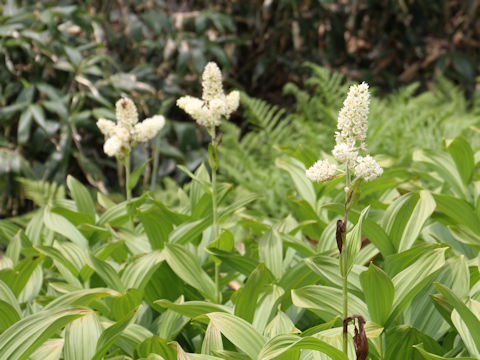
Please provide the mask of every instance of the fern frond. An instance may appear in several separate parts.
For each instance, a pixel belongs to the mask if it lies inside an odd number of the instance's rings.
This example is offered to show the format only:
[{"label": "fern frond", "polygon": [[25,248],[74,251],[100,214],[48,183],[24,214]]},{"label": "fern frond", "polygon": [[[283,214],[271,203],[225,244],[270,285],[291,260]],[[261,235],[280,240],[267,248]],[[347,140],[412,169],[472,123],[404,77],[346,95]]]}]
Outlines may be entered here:
[{"label": "fern frond", "polygon": [[22,184],[23,189],[26,198],[33,201],[37,205],[41,207],[51,203],[57,201],[65,199],[65,189],[62,185],[52,182],[37,180],[28,179],[28,178],[17,177],[17,181]]}]

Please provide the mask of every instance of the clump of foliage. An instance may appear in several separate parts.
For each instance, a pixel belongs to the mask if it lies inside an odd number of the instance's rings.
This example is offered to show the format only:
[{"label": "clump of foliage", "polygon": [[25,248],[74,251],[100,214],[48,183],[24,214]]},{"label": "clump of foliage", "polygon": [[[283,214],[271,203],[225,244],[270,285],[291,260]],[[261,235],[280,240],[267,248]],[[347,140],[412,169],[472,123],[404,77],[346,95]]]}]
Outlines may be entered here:
[{"label": "clump of foliage", "polygon": [[[4,250],[0,262],[0,359],[86,359],[218,359],[365,359],[365,346],[359,353],[354,326],[343,328],[344,320],[365,318],[357,323],[362,339],[368,341],[368,360],[476,358],[480,355],[478,302],[480,277],[478,267],[480,210],[478,188],[479,151],[461,136],[445,140],[436,150],[413,148],[413,164],[400,167],[395,161],[381,162],[386,171],[377,179],[356,185],[348,210],[348,221],[353,229],[346,228],[342,256],[338,246],[338,220],[345,215],[345,192],[343,175],[326,183],[311,183],[305,171],[318,156],[314,143],[307,152],[280,144],[277,158],[271,153],[272,133],[287,141],[287,129],[302,129],[302,135],[313,130],[276,107],[242,96],[250,117],[261,114],[269,119],[256,118],[253,146],[243,154],[258,150],[279,167],[275,173],[268,161],[260,158],[250,165],[263,164],[265,172],[271,171],[270,183],[253,192],[267,177],[252,186],[224,181],[228,176],[215,177],[230,160],[234,166],[235,155],[223,150],[239,130],[223,121],[224,143],[218,137],[216,116],[210,126],[209,169],[202,164],[194,171],[180,167],[192,182],[183,186],[167,183],[169,191],[144,192],[123,201],[108,196],[68,175],[65,186],[24,180],[27,194],[38,206],[31,214],[0,221],[0,243]],[[280,184],[295,191],[276,195],[285,212],[263,211],[265,205],[256,204],[277,185],[276,173],[287,175]],[[203,97],[204,107],[181,106],[190,113],[216,115],[212,100],[226,101],[223,91],[210,99]],[[349,278],[339,272],[344,254],[348,254]],[[324,106],[324,113],[336,114],[338,106]],[[127,184],[132,187],[141,177],[140,169]],[[349,317],[344,319],[343,301],[347,297]],[[252,176],[253,170],[246,167],[245,176]]]}]

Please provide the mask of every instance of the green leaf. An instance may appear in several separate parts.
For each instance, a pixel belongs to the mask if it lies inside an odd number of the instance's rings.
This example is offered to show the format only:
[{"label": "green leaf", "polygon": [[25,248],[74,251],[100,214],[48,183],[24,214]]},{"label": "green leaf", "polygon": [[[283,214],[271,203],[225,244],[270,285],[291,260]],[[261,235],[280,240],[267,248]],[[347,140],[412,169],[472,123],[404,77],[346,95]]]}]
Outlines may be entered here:
[{"label": "green leaf", "polygon": [[455,293],[444,285],[439,283],[433,283],[437,289],[447,300],[454,308],[458,313],[472,335],[473,340],[477,349],[477,352],[480,352],[480,337],[477,335],[480,334],[480,321],[474,313],[466,306],[464,302],[457,297]]},{"label": "green leaf", "polygon": [[164,258],[161,252],[157,250],[149,254],[144,255],[137,259],[133,262],[129,264],[123,273],[121,279],[125,289],[134,288],[138,289],[143,290],[153,274],[161,264],[163,262]]},{"label": "green leaf", "polygon": [[141,304],[143,299],[143,292],[137,289],[128,289],[125,294],[120,295],[122,296],[113,297],[111,300],[111,314],[112,318],[118,321],[127,316],[130,312]]},{"label": "green leaf", "polygon": [[[340,271],[343,276],[348,276],[352,268],[356,261],[356,258],[360,250],[362,242],[362,224],[364,219],[368,214],[370,207],[368,206],[362,211],[359,219],[353,229],[347,232],[345,244],[343,244],[343,248],[342,253],[340,257]],[[346,257],[346,264],[344,262]]]},{"label": "green leaf", "polygon": [[64,308],[62,309],[45,310],[26,317],[13,325],[0,335],[0,343],[2,346],[0,349],[0,359],[7,359],[24,360],[28,359],[31,354],[47,340],[68,323],[80,317],[91,314],[91,310],[79,308]]},{"label": "green leaf", "polygon": [[455,163],[458,171],[465,185],[468,185],[472,177],[475,167],[474,154],[472,149],[469,143],[462,137],[458,137],[448,143],[447,150],[449,152]]},{"label": "green leaf", "polygon": [[139,180],[141,175],[143,174],[145,167],[151,160],[152,159],[150,159],[146,161],[134,170],[130,175],[129,180],[127,186],[129,190],[133,190],[137,184]]},{"label": "green leaf", "polygon": [[258,356],[258,360],[267,360],[274,359],[287,352],[304,349],[309,349],[318,351],[329,356],[333,360],[348,360],[348,357],[343,352],[321,340],[310,336],[301,338],[301,337],[294,335],[278,335],[270,340],[264,347]]},{"label": "green leaf", "polygon": [[436,204],[436,211],[440,212],[448,217],[454,224],[458,224],[467,226],[474,232],[478,234],[480,233],[480,220],[476,213],[472,205],[466,201],[462,199],[456,198],[452,196],[441,194],[433,194]]},{"label": "green leaf", "polygon": [[[327,320],[339,315],[343,315],[343,295],[342,290],[326,286],[318,285],[310,285],[298,289],[292,290],[291,296],[294,305],[303,308],[310,309],[319,314],[323,319]],[[366,305],[362,300],[350,293],[348,295],[349,312],[353,314],[360,314],[366,318],[368,318],[368,309]]]},{"label": "green leaf", "polygon": [[454,195],[461,198],[467,198],[467,189],[463,182],[463,181],[455,163],[452,158],[445,152],[436,152],[432,150],[418,150],[413,153],[413,160],[422,163],[428,164],[430,171],[433,170],[437,172],[441,179],[443,179],[450,187]]},{"label": "green leaf", "polygon": [[254,317],[257,306],[257,301],[260,294],[264,289],[265,285],[271,281],[271,275],[263,263],[260,263],[256,269],[251,274],[243,287],[238,290],[238,295],[236,299],[235,312],[235,316],[238,316],[251,323]]},{"label": "green leaf", "polygon": [[248,355],[253,359],[257,359],[266,341],[264,337],[250,324],[244,320],[240,318],[230,314],[222,312],[214,312],[207,315],[216,328],[231,342],[237,347]]},{"label": "green leaf", "polygon": [[173,244],[166,244],[162,254],[164,255],[165,259],[174,272],[184,281],[196,289],[206,298],[215,301],[216,288],[214,283],[202,268],[201,268],[193,254],[181,245]]},{"label": "green leaf", "polygon": [[208,162],[212,170],[213,171],[217,171],[219,164],[218,154],[216,148],[216,146],[211,143],[210,143],[208,147]]},{"label": "green leaf", "polygon": [[204,354],[212,354],[214,351],[223,350],[223,345],[221,332],[216,328],[213,322],[210,322],[207,328],[202,344],[201,353]]},{"label": "green leaf", "polygon": [[0,299],[0,333],[1,333],[16,322],[20,320],[21,319],[20,315],[17,311],[10,303]]},{"label": "green leaf", "polygon": [[275,163],[277,167],[278,167],[288,172],[290,175],[301,198],[309,202],[313,209],[317,208],[316,207],[316,195],[315,190],[312,183],[306,176],[306,170],[304,165],[299,161],[293,158],[286,158],[282,159],[276,159]]},{"label": "green leaf", "polygon": [[135,320],[139,307],[137,307],[121,320],[107,328],[103,332],[98,340],[96,350],[94,355],[91,360],[101,360],[107,352],[111,346],[115,343],[116,340],[127,327]]},{"label": "green leaf", "polygon": [[51,211],[51,207],[49,205],[45,210],[44,216],[44,220],[45,226],[51,230],[56,232],[62,235],[83,249],[88,248],[88,241],[80,231],[70,222],[66,218]]},{"label": "green leaf", "polygon": [[21,315],[21,309],[16,297],[9,287],[2,281],[0,281],[0,300],[1,300],[7,303],[13,308],[15,313],[19,316]]},{"label": "green leaf", "polygon": [[476,358],[468,357],[457,357],[453,358],[449,357],[444,357],[434,354],[428,352],[423,348],[422,344],[418,344],[420,345],[414,345],[413,347],[420,352],[424,359],[431,360],[448,360],[452,359],[457,360],[476,360]]},{"label": "green leaf", "polygon": [[32,121],[33,117],[32,116],[32,112],[29,106],[25,111],[23,111],[20,117],[17,130],[17,141],[19,145],[24,145],[28,140],[30,136]]},{"label": "green leaf", "polygon": [[30,355],[29,360],[60,360],[64,344],[64,339],[53,339],[45,342],[39,347]]},{"label": "green leaf", "polygon": [[30,109],[34,119],[40,127],[48,133],[48,128],[46,122],[45,113],[43,109],[44,108],[37,104],[33,104],[29,106]]},{"label": "green leaf", "polygon": [[224,251],[214,248],[207,248],[206,251],[212,255],[222,260],[223,263],[226,264],[235,270],[248,277],[254,269],[258,266],[258,261],[255,260],[246,256],[241,256],[234,252],[228,252]]},{"label": "green leaf", "polygon": [[[173,303],[165,299],[161,299],[154,302],[160,306],[173,310],[185,316],[190,318],[194,318],[213,312],[221,312],[232,313],[231,309],[223,305],[208,302],[200,301],[189,301],[181,303]],[[201,318],[198,319],[200,322]]]},{"label": "green leaf", "polygon": [[113,290],[104,288],[94,288],[92,289],[83,289],[75,291],[68,292],[68,293],[58,297],[47,305],[45,306],[44,310],[50,309],[61,308],[69,305],[88,306],[92,302],[100,299],[106,297],[116,296],[120,296],[121,294]]},{"label": "green leaf", "polygon": [[145,358],[151,354],[157,354],[161,356],[166,360],[177,360],[176,352],[174,347],[168,345],[167,341],[158,336],[155,335],[148,338],[141,343],[137,346],[136,350],[137,356]]},{"label": "green leaf", "polygon": [[393,282],[383,270],[371,263],[368,270],[363,272],[360,276],[362,287],[364,291],[365,299],[371,317],[373,321],[383,326],[387,320],[393,305],[395,291]]},{"label": "green leaf", "polygon": [[283,251],[282,240],[279,234],[275,229],[271,229],[262,236],[259,241],[258,249],[260,260],[264,262],[266,266],[277,279],[281,278],[283,271]]},{"label": "green leaf", "polygon": [[77,207],[77,210],[82,213],[88,214],[92,219],[92,223],[94,223],[96,214],[95,209],[95,205],[91,197],[89,192],[86,187],[72,176],[68,174],[67,179],[67,185],[70,191],[71,195],[75,202]]},{"label": "green leaf", "polygon": [[173,229],[173,224],[165,217],[164,212],[156,208],[152,207],[151,209],[144,211],[139,210],[137,214],[138,217],[142,223],[152,248],[154,250],[158,249],[162,249],[164,245],[168,240],[169,235]]},{"label": "green leaf", "polygon": [[0,280],[10,287],[14,295],[18,297],[24,288],[37,267],[41,263],[43,259],[42,255],[38,256],[28,257],[24,259],[13,269],[6,269],[0,270]]},{"label": "green leaf", "polygon": [[424,254],[414,263],[399,273],[392,279],[395,289],[393,308],[389,318],[385,324],[386,327],[399,316],[403,310],[426,284],[430,281],[436,272],[444,265],[445,261],[444,254],[447,248],[438,248]]},{"label": "green leaf", "polygon": [[428,219],[435,209],[435,201],[431,194],[424,189],[417,193],[409,193],[400,197],[391,204],[385,212],[383,218],[383,226],[385,230],[389,235],[396,249],[400,252],[404,251],[410,248],[418,237],[426,220]]},{"label": "green leaf", "polygon": [[[163,312],[158,320],[160,325],[157,332],[159,336],[165,339],[170,340],[174,340],[182,329],[189,321],[189,319],[180,314],[173,310],[167,308],[167,311]],[[177,304],[182,304],[184,301],[184,296],[182,295],[174,302]]]},{"label": "green leaf", "polygon": [[91,313],[73,321],[66,326],[65,331],[65,335],[64,356],[65,360],[90,360],[94,355],[98,340],[103,330],[98,319],[96,314]]},{"label": "green leaf", "polygon": [[93,255],[89,253],[89,264],[95,271],[108,287],[114,290],[121,292],[125,291],[123,284],[114,268],[109,264],[105,261],[100,260]]}]

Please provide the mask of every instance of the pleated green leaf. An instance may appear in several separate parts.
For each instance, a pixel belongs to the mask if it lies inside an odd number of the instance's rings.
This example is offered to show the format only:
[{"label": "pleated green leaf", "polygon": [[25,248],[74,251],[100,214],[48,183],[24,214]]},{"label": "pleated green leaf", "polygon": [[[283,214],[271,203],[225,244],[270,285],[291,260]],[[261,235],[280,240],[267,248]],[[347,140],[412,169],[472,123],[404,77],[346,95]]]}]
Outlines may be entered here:
[{"label": "pleated green leaf", "polygon": [[155,304],[158,304],[159,306],[171,309],[181,314],[190,318],[193,318],[213,312],[221,312],[232,313],[232,309],[226,306],[209,302],[199,301],[189,301],[182,303],[173,303],[164,299],[155,301]]},{"label": "pleated green leaf", "polygon": [[390,313],[393,303],[395,291],[393,282],[383,270],[371,263],[367,271],[364,271],[360,276],[361,283],[364,291],[365,300],[367,304],[371,318],[375,322],[382,325],[386,322]]},{"label": "pleated green leaf", "polygon": [[329,356],[333,360],[348,360],[348,358],[342,351],[315,337],[301,337],[294,335],[278,335],[270,340],[264,347],[258,356],[258,360],[267,360],[274,359],[287,352],[292,351],[306,349],[316,350]]},{"label": "pleated green leaf", "polygon": [[98,340],[96,349],[95,354],[90,360],[101,360],[107,352],[111,346],[115,343],[116,340],[121,334],[135,319],[138,313],[139,307],[137,307],[121,320],[104,330]]},{"label": "pleated green leaf", "polygon": [[51,211],[50,207],[46,207],[44,215],[44,223],[46,227],[70,240],[81,248],[84,249],[88,247],[88,241],[82,233],[69,221],[64,217],[58,214]]},{"label": "pleated green leaf", "polygon": [[470,357],[457,357],[453,358],[449,357],[448,358],[427,352],[423,347],[421,343],[418,345],[412,346],[421,353],[420,354],[425,358],[423,359],[432,360],[476,360],[476,358]]},{"label": "pleated green leaf", "polygon": [[103,330],[96,314],[92,313],[73,321],[66,326],[65,331],[64,358],[66,360],[90,360],[94,355],[98,340]]},{"label": "pleated green leaf", "polygon": [[[343,315],[343,295],[342,290],[326,286],[316,285],[310,285],[298,289],[292,290],[291,296],[294,305],[303,308],[311,309],[320,314],[327,320],[339,315]],[[360,314],[366,318],[368,318],[368,308],[364,302],[353,294],[349,293],[348,296],[349,312],[353,314]]]},{"label": "pleated green leaf", "polygon": [[409,250],[418,237],[426,220],[428,219],[435,209],[436,203],[429,191],[422,190],[417,193],[409,193],[400,197],[391,204],[385,212],[383,216],[383,227],[388,234],[398,252]]},{"label": "pleated green leaf", "polygon": [[0,335],[0,343],[2,346],[0,349],[0,359],[8,359],[23,360],[28,359],[30,355],[48,339],[70,322],[80,317],[90,314],[93,311],[82,308],[62,308],[60,309],[45,310],[26,317],[13,325]]},{"label": "pleated green leaf", "polygon": [[206,314],[216,328],[231,342],[237,347],[253,359],[257,359],[266,341],[264,337],[250,324],[244,320],[231,314],[220,312]]},{"label": "pleated green leaf", "polygon": [[202,295],[211,300],[215,301],[216,286],[212,280],[200,266],[197,261],[197,260],[193,254],[181,245],[173,244],[166,244],[165,248],[162,252],[167,262],[174,272],[184,281],[199,291]]},{"label": "pleated green leaf", "polygon": [[159,251],[154,251],[149,254],[145,254],[129,264],[121,276],[121,280],[123,284],[125,289],[134,288],[142,290],[146,285],[155,271],[156,271],[164,259],[163,254]]},{"label": "pleated green leaf", "polygon": [[82,213],[87,214],[91,217],[91,222],[94,223],[96,214],[95,209],[95,205],[91,197],[89,192],[86,187],[72,176],[68,174],[67,179],[67,185],[70,191],[71,195],[74,200],[77,207],[78,212]]}]

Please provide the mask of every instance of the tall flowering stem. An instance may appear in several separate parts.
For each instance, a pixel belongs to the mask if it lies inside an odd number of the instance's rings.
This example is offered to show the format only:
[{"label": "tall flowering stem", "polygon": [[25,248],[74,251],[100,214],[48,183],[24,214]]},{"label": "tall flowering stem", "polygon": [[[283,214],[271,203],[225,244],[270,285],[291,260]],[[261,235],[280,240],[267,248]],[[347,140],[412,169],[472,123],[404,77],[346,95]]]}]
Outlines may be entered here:
[{"label": "tall flowering stem", "polygon": [[[346,180],[345,187],[345,211],[343,220],[337,220],[336,239],[341,258],[340,265],[340,272],[342,276],[343,314],[344,319],[349,318],[348,307],[348,276],[354,256],[349,255],[347,244],[347,230],[349,209],[353,206],[359,190],[359,186],[362,181],[372,181],[384,172],[377,162],[369,155],[359,156],[360,151],[367,152],[366,137],[368,128],[369,96],[368,86],[365,82],[359,85],[351,86],[338,117],[337,130],[335,134],[336,145],[332,151],[333,158],[340,163],[345,165],[345,175]],[[321,182],[328,181],[336,177],[337,165],[331,164],[326,160],[319,160],[306,171],[306,177],[315,182]],[[343,352],[348,355],[348,335],[347,324],[343,333]],[[355,176],[352,182],[352,171]]]},{"label": "tall flowering stem", "polygon": [[[202,97],[201,99],[190,96],[183,96],[177,100],[177,105],[193,118],[199,125],[204,126],[211,137],[211,143],[209,147],[209,163],[212,173],[211,177],[212,193],[212,213],[214,238],[213,241],[217,241],[219,232],[217,213],[217,192],[218,146],[216,136],[216,127],[220,125],[222,118],[229,118],[230,114],[238,108],[239,104],[239,92],[235,91],[225,94],[222,83],[222,75],[220,70],[214,62],[211,62],[206,65],[202,75]],[[216,296],[218,302],[221,302],[220,275],[219,263],[215,262],[215,272]]]}]

